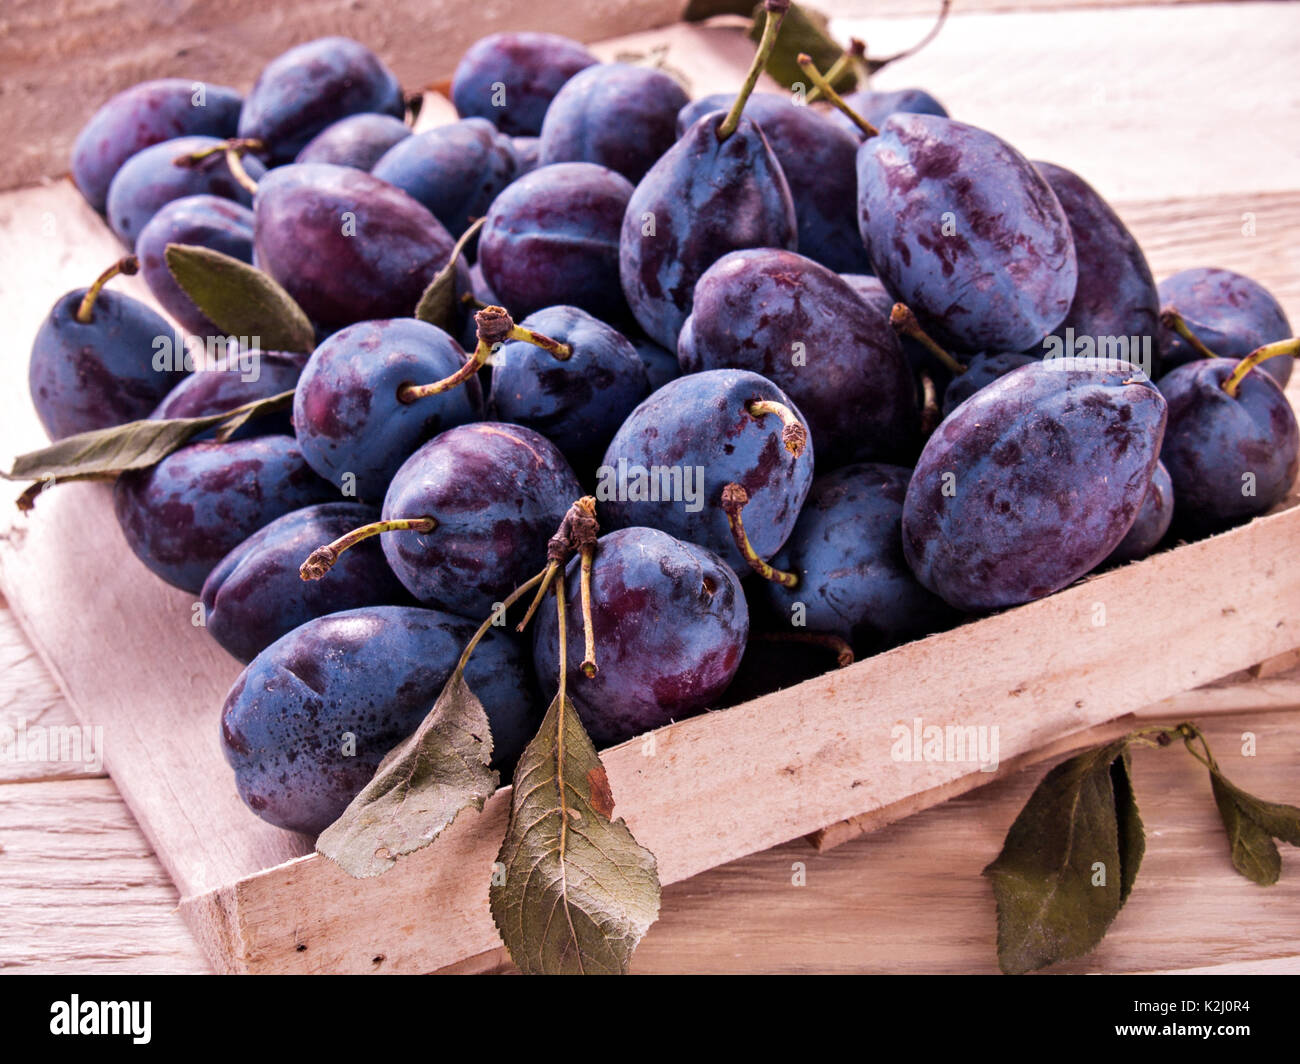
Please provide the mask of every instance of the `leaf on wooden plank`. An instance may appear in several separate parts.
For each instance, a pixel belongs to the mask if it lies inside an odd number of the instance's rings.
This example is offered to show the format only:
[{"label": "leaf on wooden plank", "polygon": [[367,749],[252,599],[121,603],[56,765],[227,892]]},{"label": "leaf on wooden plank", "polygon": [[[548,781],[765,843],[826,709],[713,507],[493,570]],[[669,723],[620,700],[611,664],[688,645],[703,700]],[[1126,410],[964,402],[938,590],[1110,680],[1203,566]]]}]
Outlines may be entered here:
[{"label": "leaf on wooden plank", "polygon": [[1233,866],[1242,875],[1261,885],[1274,885],[1280,877],[1282,860],[1273,839],[1279,839],[1300,847],[1300,808],[1262,800],[1234,785],[1219,771],[1212,767],[1210,774],[1212,790],[1228,838]]},{"label": "leaf on wooden plank", "polygon": [[195,436],[211,428],[217,428],[233,421],[242,424],[248,419],[284,409],[292,403],[294,392],[290,390],[240,406],[224,413],[192,418],[147,419],[78,434],[56,441],[47,447],[16,457],[11,471],[0,475],[9,480],[84,479],[152,466],[187,443]]},{"label": "leaf on wooden plank", "polygon": [[479,218],[467,229],[455,243],[449,261],[438,272],[423,293],[415,310],[415,318],[449,331],[456,300],[456,283],[457,265],[467,244],[479,233],[487,218]]},{"label": "leaf on wooden plank", "polygon": [[285,289],[266,273],[236,258],[208,248],[189,245],[167,244],[165,258],[169,272],[197,307],[228,336],[257,337],[261,349],[299,353],[311,352],[315,345],[315,330],[307,315]]},{"label": "leaf on wooden plank", "polygon": [[1099,943],[1130,893],[1144,852],[1144,836],[1129,778],[1126,737],[1063,761],[1042,780],[1010,829],[999,857],[983,871],[992,881],[998,912],[998,950],[1000,967],[1009,974],[1019,974],[1086,953]]},{"label": "leaf on wooden plank", "polygon": [[[793,3],[782,22],[778,37],[766,67],[766,73],[781,85],[788,87],[801,83],[809,88],[807,76],[796,61],[801,53],[806,53],[822,74],[828,74],[832,66],[844,56],[844,49],[829,36],[827,16]],[[851,64],[831,81],[832,87],[841,92],[847,92],[857,86],[857,76]],[[765,22],[763,6],[761,2],[752,11],[754,21],[749,32],[750,38],[756,42],[761,38]]]},{"label": "leaf on wooden plank", "polygon": [[622,819],[610,820],[614,805],[605,771],[570,699],[556,696],[537,735],[523,753],[515,772],[510,823],[497,860],[503,871],[490,887],[490,911],[515,964],[527,974],[625,974],[634,950],[659,912],[660,888],[654,856],[638,844]]},{"label": "leaf on wooden plank", "polygon": [[489,767],[493,745],[486,711],[465,680],[462,667],[457,666],[429,714],[413,734],[387,756],[369,784],[353,800],[338,820],[317,838],[316,850],[356,878],[375,877],[391,868],[398,858],[429,845],[470,805],[480,810],[497,787],[499,775]]}]

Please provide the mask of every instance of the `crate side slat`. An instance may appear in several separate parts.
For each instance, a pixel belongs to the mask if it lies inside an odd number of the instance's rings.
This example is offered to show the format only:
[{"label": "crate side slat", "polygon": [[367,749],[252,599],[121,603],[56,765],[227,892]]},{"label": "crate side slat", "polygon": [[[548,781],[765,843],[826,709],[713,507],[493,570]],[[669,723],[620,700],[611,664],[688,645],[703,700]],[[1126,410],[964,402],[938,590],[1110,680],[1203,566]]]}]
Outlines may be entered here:
[{"label": "crate side slat", "polygon": [[[1298,640],[1293,611],[1300,600],[1300,569],[1282,563],[1300,539],[1300,509],[1293,509],[1095,578],[1048,598],[909,645],[726,711],[685,720],[653,733],[653,755],[643,737],[604,754],[617,807],[639,840],[656,854],[664,884],[949,783],[980,771],[969,763],[892,761],[891,728],[919,716],[928,724],[997,725],[1001,758],[1013,759],[1069,733],[1104,722],[1291,648]],[[391,970],[428,971],[487,950],[497,943],[486,902],[488,879],[505,823],[508,791],[491,798],[482,815],[463,814],[434,845],[405,859],[379,880],[353,881],[315,854],[224,889],[230,910],[238,912],[246,954],[230,963],[254,971],[369,971],[380,954]],[[1094,605],[1105,603],[1107,624],[1093,627]],[[1177,653],[1151,654],[1150,647],[1177,648]]]}]

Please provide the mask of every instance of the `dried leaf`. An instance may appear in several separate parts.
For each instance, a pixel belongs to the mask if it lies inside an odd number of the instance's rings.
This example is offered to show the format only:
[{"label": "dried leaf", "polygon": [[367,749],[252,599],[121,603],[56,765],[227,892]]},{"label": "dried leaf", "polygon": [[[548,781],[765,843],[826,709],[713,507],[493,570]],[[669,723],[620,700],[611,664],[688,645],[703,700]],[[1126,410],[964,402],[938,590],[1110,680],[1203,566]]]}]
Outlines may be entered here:
[{"label": "dried leaf", "polygon": [[528,974],[626,974],[633,951],[659,913],[660,888],[654,856],[636,842],[622,819],[609,820],[614,804],[603,768],[570,700],[556,696],[538,733],[521,757],[515,773],[510,823],[498,857],[505,877],[493,880],[489,895],[493,917],[515,964]]},{"label": "dried leaf", "polygon": [[415,311],[415,317],[445,330],[450,330],[456,299],[456,283],[457,265],[466,246],[478,234],[487,218],[478,218],[455,243],[448,263],[440,269],[423,293]]},{"label": "dried leaf", "polygon": [[1039,785],[1011,827],[999,857],[983,871],[991,878],[997,903],[999,964],[1006,973],[1021,973],[1084,954],[1096,946],[1130,894],[1144,850],[1143,829],[1133,796],[1126,755],[1127,737],[1084,752],[1056,766]]},{"label": "dried leaf", "polygon": [[228,336],[257,337],[262,350],[304,353],[312,351],[315,345],[315,330],[306,314],[283,287],[262,271],[234,257],[203,247],[188,245],[168,244],[165,251],[165,259],[172,276],[198,308]]},{"label": "dried leaf", "polygon": [[84,479],[152,466],[203,432],[233,422],[240,424],[249,419],[284,409],[292,403],[293,391],[285,392],[249,403],[224,413],[192,418],[148,419],[74,435],[55,442],[49,446],[17,457],[10,472],[0,475],[9,480]]},{"label": "dried leaf", "polygon": [[385,758],[371,782],[357,795],[339,819],[317,838],[316,850],[340,865],[349,875],[360,878],[376,876],[388,870],[399,857],[427,846],[469,805],[479,810],[497,787],[498,774],[489,768],[493,747],[487,715],[480,701],[471,691],[459,666],[452,674],[431,711],[416,731]]}]

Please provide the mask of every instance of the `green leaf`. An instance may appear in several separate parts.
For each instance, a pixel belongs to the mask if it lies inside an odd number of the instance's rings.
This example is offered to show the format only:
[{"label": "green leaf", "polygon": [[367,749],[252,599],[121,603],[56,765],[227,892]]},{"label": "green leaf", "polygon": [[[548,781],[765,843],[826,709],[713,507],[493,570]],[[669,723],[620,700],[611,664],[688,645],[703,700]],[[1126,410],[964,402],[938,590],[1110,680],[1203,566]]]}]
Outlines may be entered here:
[{"label": "green leaf", "polygon": [[227,335],[257,338],[262,350],[309,353],[315,345],[315,330],[306,314],[283,287],[262,271],[234,257],[200,246],[168,244],[165,250],[165,259],[172,276],[198,308]]},{"label": "green leaf", "polygon": [[1280,877],[1281,864],[1280,855],[1269,832],[1248,816],[1240,799],[1244,792],[1240,792],[1219,773],[1211,771],[1211,786],[1229,842],[1232,864],[1240,874],[1260,885],[1273,885]]},{"label": "green leaf", "polygon": [[479,218],[467,229],[455,243],[449,261],[438,272],[423,293],[415,310],[415,317],[445,330],[449,330],[456,301],[456,282],[457,264],[465,248],[482,227],[487,218]]},{"label": "green leaf", "polygon": [[16,457],[10,473],[0,475],[9,480],[63,480],[96,478],[154,465],[204,431],[231,423],[243,424],[248,419],[287,408],[292,402],[294,391],[286,392],[249,403],[226,412],[202,417],[136,421],[66,437],[42,449]]},{"label": "green leaf", "polygon": [[[785,16],[774,48],[766,67],[766,73],[783,86],[790,87],[798,83],[807,84],[807,77],[796,61],[800,53],[807,53],[822,74],[828,74],[832,66],[845,54],[844,49],[828,35],[829,20],[821,13],[793,4]],[[839,92],[851,91],[857,83],[857,76],[851,64],[830,83]],[[749,32],[750,38],[756,42],[761,38],[765,20],[762,2],[751,9],[754,20]]]},{"label": "green leaf", "polygon": [[1130,756],[1127,746],[1121,755],[1111,763],[1110,772],[1114,792],[1118,826],[1117,840],[1121,866],[1121,883],[1120,906],[1126,903],[1132,891],[1140,865],[1145,853],[1145,831],[1138,809],[1132,784]]},{"label": "green leaf", "polygon": [[1098,944],[1131,892],[1144,850],[1144,836],[1129,777],[1125,738],[1084,752],[1056,766],[1038,786],[1009,831],[999,857],[983,871],[992,881],[998,909],[998,956],[1003,972],[1019,974],[1086,953]]},{"label": "green leaf", "polygon": [[654,856],[636,842],[622,819],[611,821],[613,800],[603,766],[570,700],[556,696],[537,735],[523,753],[515,772],[510,823],[498,857],[504,876],[494,876],[489,899],[494,920],[515,964],[527,974],[625,974],[633,951],[659,912],[660,888]]},{"label": "green leaf", "polygon": [[377,876],[391,868],[398,858],[429,845],[470,805],[480,810],[497,787],[498,774],[489,768],[493,744],[486,712],[464,679],[463,669],[458,665],[429,714],[413,734],[386,757],[371,782],[355,797],[339,819],[317,838],[316,850],[341,866],[349,875],[360,878]]}]

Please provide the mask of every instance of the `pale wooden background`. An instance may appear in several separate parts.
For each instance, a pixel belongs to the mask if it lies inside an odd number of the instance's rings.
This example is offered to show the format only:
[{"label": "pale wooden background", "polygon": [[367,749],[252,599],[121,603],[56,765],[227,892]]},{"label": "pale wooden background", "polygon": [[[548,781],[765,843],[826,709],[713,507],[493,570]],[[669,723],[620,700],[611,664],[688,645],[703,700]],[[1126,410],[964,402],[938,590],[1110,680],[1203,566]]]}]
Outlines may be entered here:
[{"label": "pale wooden background", "polygon": [[[1270,283],[1300,323],[1300,261],[1290,239],[1300,215],[1295,179],[1299,96],[1290,73],[1300,36],[1300,17],[1290,4],[1244,4],[1059,11],[957,1],[957,13],[932,48],[880,76],[881,88],[923,83],[957,114],[1005,134],[1029,154],[1075,167],[1120,205],[1161,275],[1189,265],[1213,263],[1250,271]],[[668,887],[663,916],[636,956],[640,971],[988,971],[994,966],[992,897],[979,874],[1044,767],[1040,766],[821,854],[797,841]],[[200,971],[206,963],[173,910],[177,896],[107,777],[79,777],[53,767],[3,764],[0,775],[0,970]],[[1300,860],[1287,852],[1282,885],[1262,891],[1232,873],[1200,770],[1183,754],[1165,751],[1137,755],[1137,787],[1149,833],[1148,857],[1134,897],[1100,950],[1066,970],[1147,971],[1225,966],[1250,971],[1299,970]],[[83,114],[111,80],[186,69],[168,52],[207,38],[210,78],[234,68],[240,32],[271,53],[294,40],[291,24],[254,5],[234,4],[230,24],[153,21],[148,39],[121,33],[115,61],[58,65],[51,56],[109,55],[103,38],[78,35],[53,20],[59,6],[20,2],[0,44],[0,99],[58,91],[68,111]],[[7,234],[0,297],[14,342],[3,355],[15,386],[6,392],[2,458],[37,438],[22,386],[27,341],[47,307],[15,295],[67,267],[69,220],[62,186],[0,197],[0,232]],[[1240,715],[1215,717],[1210,734],[1241,784],[1271,798],[1300,802],[1295,769],[1300,756],[1300,675],[1285,673],[1194,694],[1167,708],[1170,717],[1235,709]],[[74,718],[5,609],[0,614],[0,720],[71,724]],[[323,2],[309,6],[327,20],[319,30],[349,29],[391,56],[407,84],[443,77],[457,53],[433,32],[412,51],[393,17]],[[0,170],[11,185],[58,170],[70,129],[37,110],[1,108],[28,170]],[[885,53],[923,33],[929,4],[836,2],[823,9],[895,13],[840,23]],[[1259,756],[1251,762],[1230,755],[1243,730],[1259,735]],[[121,6],[128,28],[158,9],[139,3]],[[649,26],[675,5],[649,4],[634,13]],[[244,57],[247,72],[226,79],[245,88],[261,59]],[[794,862],[804,863],[807,886],[791,886]],[[479,970],[500,962],[490,954],[464,966]],[[1241,235],[1245,213],[1254,214],[1255,236]],[[701,93],[712,88],[705,71],[692,71]],[[485,5],[488,20],[507,5]],[[595,24],[573,32],[600,37]]]}]

